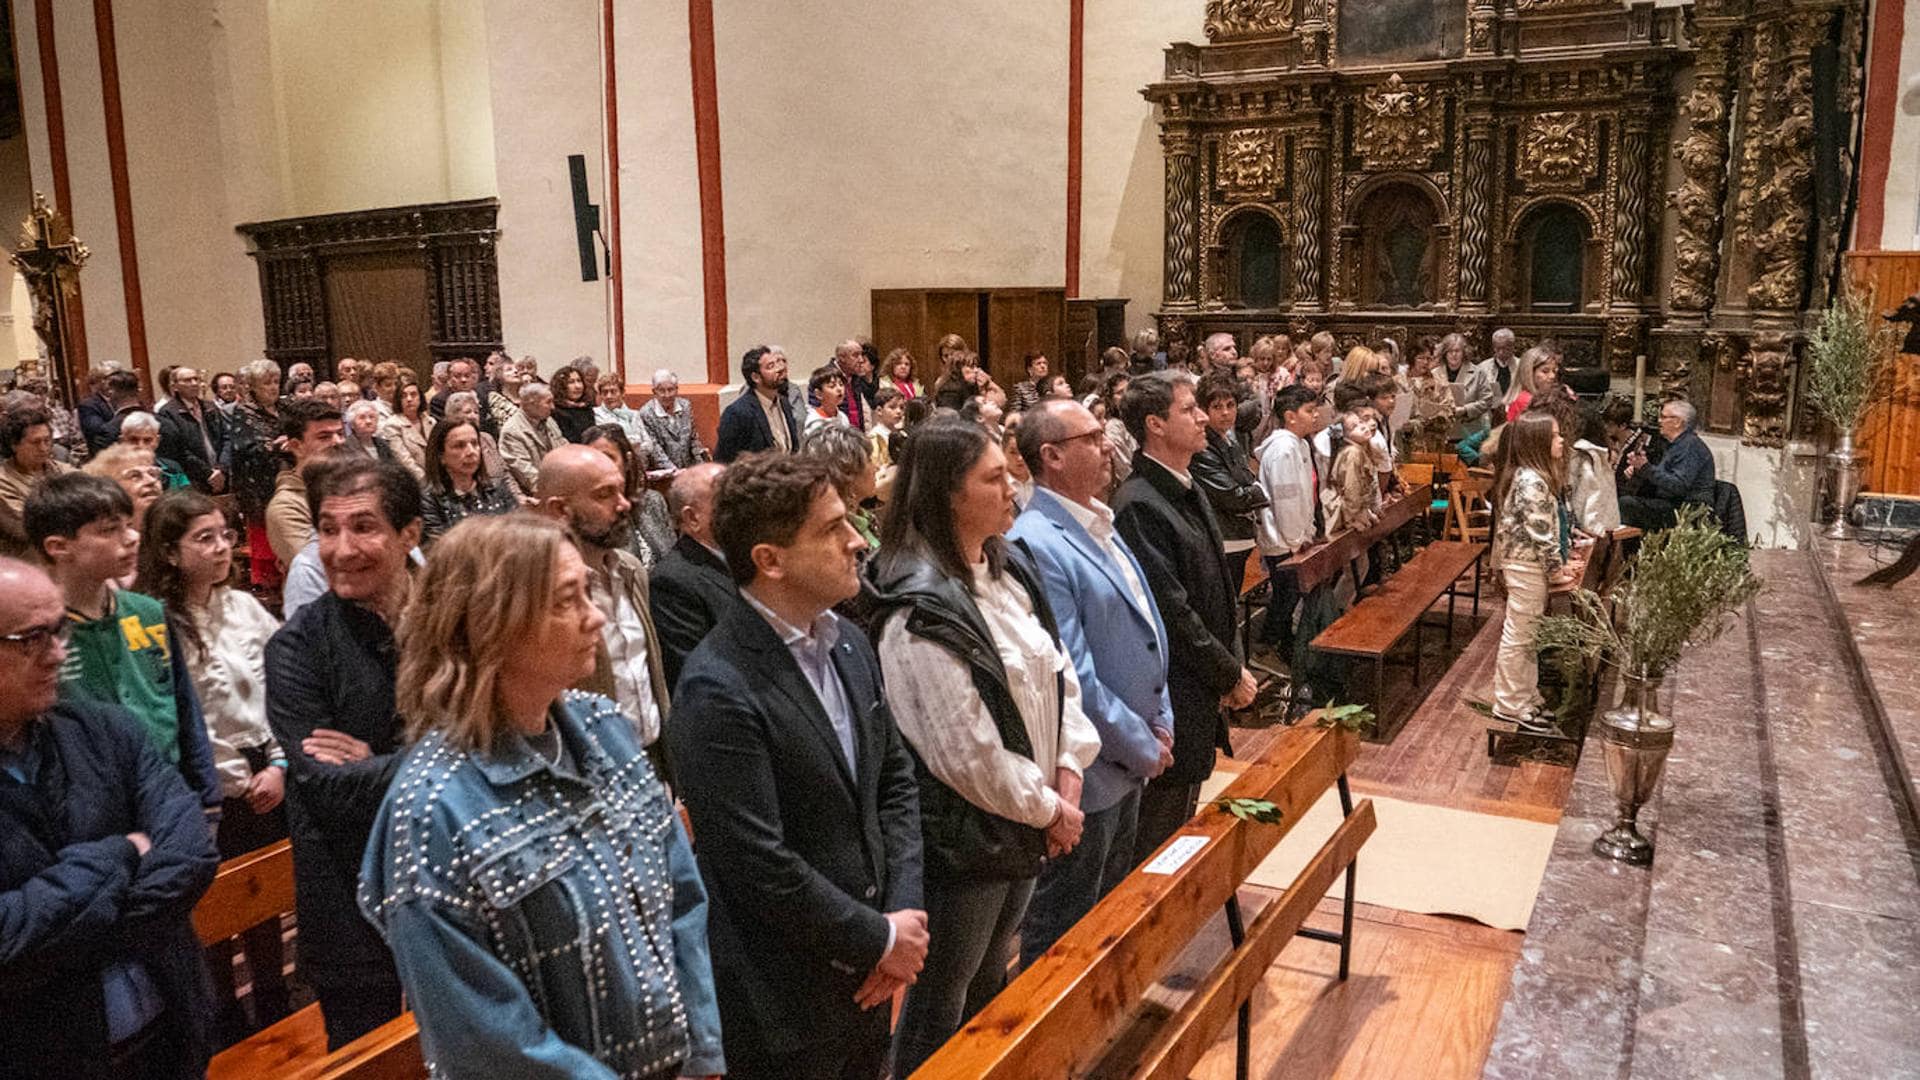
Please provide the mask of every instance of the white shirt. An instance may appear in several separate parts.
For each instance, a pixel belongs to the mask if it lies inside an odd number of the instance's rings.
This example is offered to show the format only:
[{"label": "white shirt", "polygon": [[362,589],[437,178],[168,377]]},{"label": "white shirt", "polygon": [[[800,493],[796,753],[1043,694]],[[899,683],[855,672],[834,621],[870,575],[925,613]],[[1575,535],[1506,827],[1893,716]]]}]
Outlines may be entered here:
[{"label": "white shirt", "polygon": [[267,641],[281,625],[253,596],[242,590],[221,587],[214,589],[206,610],[195,613],[204,649],[185,645],[188,671],[200,700],[223,797],[242,797],[254,772],[241,752],[246,749],[265,748],[269,761],[282,756],[267,722],[264,650]]},{"label": "white shirt", "polygon": [[[595,578],[604,578],[605,592],[595,589],[597,603],[604,597],[609,608],[602,608],[607,618],[602,629],[603,640],[608,650],[616,700],[634,721],[643,746],[652,745],[659,737],[662,727],[658,704],[654,696],[644,620],[632,601],[629,589],[610,572],[615,561],[609,554],[607,565],[595,574]],[[596,587],[604,582],[595,580]]]},{"label": "white shirt", "polygon": [[974,600],[990,631],[1033,751],[1032,759],[1007,749],[965,663],[943,647],[906,631],[904,612],[886,620],[878,648],[896,724],[935,777],[973,804],[994,814],[1041,829],[1051,824],[1059,812],[1060,798],[1052,786],[1056,769],[1065,767],[1079,775],[1098,756],[1100,736],[1082,711],[1077,673],[1036,617],[1023,588],[1009,575],[991,579],[984,564],[974,568]]},{"label": "white shirt", "polygon": [[1152,622],[1155,611],[1136,572],[1132,560],[1122,553],[1121,546],[1117,543],[1113,511],[1097,499],[1091,500],[1091,506],[1085,506],[1045,488],[1038,488],[1048,497],[1058,501],[1087,533],[1118,569],[1136,607]]},{"label": "white shirt", "polygon": [[1283,427],[1270,435],[1259,449],[1258,479],[1269,496],[1269,505],[1261,510],[1256,520],[1256,531],[1262,555],[1285,556],[1304,546],[1315,538],[1314,502],[1317,497],[1314,481],[1314,458],[1308,442]]}]

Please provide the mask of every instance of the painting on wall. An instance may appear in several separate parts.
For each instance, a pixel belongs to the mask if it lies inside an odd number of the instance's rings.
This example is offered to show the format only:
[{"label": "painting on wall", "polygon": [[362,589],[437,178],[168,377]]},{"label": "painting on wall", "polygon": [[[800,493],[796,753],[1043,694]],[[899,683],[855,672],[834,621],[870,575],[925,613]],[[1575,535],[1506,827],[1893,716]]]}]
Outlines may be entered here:
[{"label": "painting on wall", "polygon": [[1368,0],[1364,3],[1339,4],[1337,46],[1341,61],[1349,64],[1416,61],[1458,56],[1463,52],[1465,5],[1458,0]]}]

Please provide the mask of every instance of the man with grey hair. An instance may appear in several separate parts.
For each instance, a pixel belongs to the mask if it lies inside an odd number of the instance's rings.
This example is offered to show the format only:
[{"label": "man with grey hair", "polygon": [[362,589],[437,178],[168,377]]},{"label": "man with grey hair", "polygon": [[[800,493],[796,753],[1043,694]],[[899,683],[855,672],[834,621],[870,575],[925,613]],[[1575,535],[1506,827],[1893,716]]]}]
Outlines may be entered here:
[{"label": "man with grey hair", "polygon": [[536,494],[541,463],[549,452],[566,441],[552,415],[554,401],[551,389],[544,383],[526,383],[520,389],[520,410],[501,427],[497,443],[511,483],[517,495],[530,499]]},{"label": "man with grey hair", "polygon": [[726,467],[715,463],[702,463],[682,470],[675,476],[668,493],[668,508],[680,534],[674,546],[651,571],[651,611],[661,644],[662,657],[670,683],[677,681],[683,663],[725,613],[738,603],[738,593],[713,533],[714,492]]},{"label": "man with grey hair", "polygon": [[1174,722],[1167,686],[1168,634],[1148,589],[1146,570],[1115,527],[1113,512],[1098,498],[1112,477],[1102,424],[1078,401],[1044,400],[1025,413],[1017,436],[1019,453],[1037,486],[1008,536],[1029,551],[1059,628],[1062,652],[1074,660],[1083,710],[1100,734],[1099,758],[1085,770],[1080,805],[1085,817],[1080,844],[1064,855],[1048,861],[1039,878],[1020,933],[1022,965],[1030,964],[1133,869],[1138,817],[1146,784],[1171,765]]},{"label": "man with grey hair", "polygon": [[1225,332],[1217,332],[1207,337],[1204,344],[1205,367],[1201,374],[1217,371],[1232,372],[1239,359],[1237,341],[1232,333]]},{"label": "man with grey hair", "polygon": [[451,394],[461,392],[472,392],[477,395],[479,407],[479,420],[482,430],[497,436],[501,434],[493,419],[489,396],[479,383],[480,367],[470,358],[460,357],[449,362],[446,375],[446,388],[433,396],[429,403],[429,414],[437,421],[444,418],[447,400]]},{"label": "man with grey hair", "polygon": [[833,362],[843,376],[847,388],[840,406],[854,430],[864,432],[871,422],[875,384],[871,363],[861,342],[856,339],[849,339],[836,346]]},{"label": "man with grey hair", "polygon": [[1493,354],[1476,365],[1462,380],[1465,403],[1455,415],[1458,420],[1475,428],[1486,425],[1498,426],[1505,421],[1504,403],[1511,384],[1516,342],[1513,330],[1504,327],[1495,330],[1491,338]]},{"label": "man with grey hair", "polygon": [[181,365],[173,369],[169,379],[170,399],[155,411],[161,426],[160,456],[178,463],[195,489],[207,494],[224,494],[231,458],[227,417],[219,409],[207,407],[202,398],[203,380],[198,369]]},{"label": "man with grey hair", "polygon": [[1664,403],[1659,413],[1659,430],[1668,447],[1658,463],[1650,463],[1644,450],[1635,450],[1626,460],[1625,476],[1628,493],[1619,498],[1622,524],[1651,532],[1672,526],[1677,509],[1685,503],[1713,504],[1715,477],[1713,455],[1696,431],[1697,411],[1691,403],[1677,398]]}]

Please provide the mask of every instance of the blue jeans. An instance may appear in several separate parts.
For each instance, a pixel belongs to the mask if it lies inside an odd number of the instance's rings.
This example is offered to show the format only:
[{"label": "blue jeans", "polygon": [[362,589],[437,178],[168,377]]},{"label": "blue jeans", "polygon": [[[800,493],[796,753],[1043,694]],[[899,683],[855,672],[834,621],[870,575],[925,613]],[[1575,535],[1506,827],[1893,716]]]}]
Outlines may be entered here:
[{"label": "blue jeans", "polygon": [[1103,896],[1124,879],[1133,867],[1134,843],[1142,789],[1137,785],[1113,806],[1087,814],[1079,844],[1064,856],[1048,861],[1040,876],[1020,932],[1021,969],[1025,968],[1091,910]]},{"label": "blue jeans", "polygon": [[952,881],[929,877],[924,884],[930,946],[919,979],[908,991],[899,1017],[894,1046],[894,1077],[910,1076],[1005,986],[1015,936],[1034,891],[1035,879],[1012,881]]}]

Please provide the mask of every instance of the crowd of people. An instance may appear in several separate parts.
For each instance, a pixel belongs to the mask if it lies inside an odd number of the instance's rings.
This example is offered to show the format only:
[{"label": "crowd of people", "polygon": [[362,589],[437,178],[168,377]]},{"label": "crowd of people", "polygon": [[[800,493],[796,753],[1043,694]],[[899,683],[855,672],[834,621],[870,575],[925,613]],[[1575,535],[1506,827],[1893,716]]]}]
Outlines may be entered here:
[{"label": "crowd of people", "polygon": [[942,339],[930,388],[909,353],[849,340],[802,380],[776,345],[748,349],[710,454],[666,370],[640,409],[585,357],[542,377],[531,357],[442,362],[425,387],[402,365],[339,360],[325,382],[307,365],[256,361],[231,374],[170,367],[151,406],[132,372],[103,370],[71,413],[31,379],[14,387],[0,429],[0,957],[8,977],[0,1056],[33,1074],[184,1076],[290,1008],[281,926],[272,922],[202,953],[189,916],[222,860],[291,838],[300,965],[336,1049],[411,1008],[428,1058],[442,1075],[905,1077],[1193,815],[1236,711],[1259,693],[1235,624],[1248,563],[1257,550],[1274,585],[1261,637],[1290,666],[1314,627],[1285,562],[1404,497],[1395,464],[1429,444],[1495,463],[1495,558],[1509,595],[1494,700],[1501,718],[1538,723],[1530,626],[1591,535],[1629,518],[1656,527],[1712,477],[1686,402],[1666,402],[1657,435],[1566,390],[1551,345],[1516,354],[1508,331],[1475,363],[1464,336],[1335,352],[1334,337],[1209,337],[1196,353],[1145,332],[1074,387],[1036,352],[1009,393],[957,335]]}]

